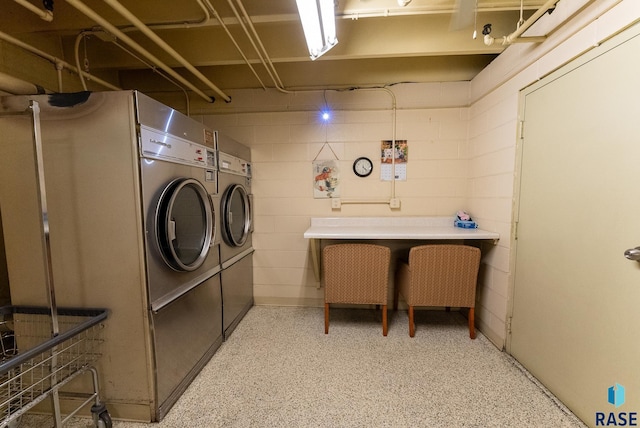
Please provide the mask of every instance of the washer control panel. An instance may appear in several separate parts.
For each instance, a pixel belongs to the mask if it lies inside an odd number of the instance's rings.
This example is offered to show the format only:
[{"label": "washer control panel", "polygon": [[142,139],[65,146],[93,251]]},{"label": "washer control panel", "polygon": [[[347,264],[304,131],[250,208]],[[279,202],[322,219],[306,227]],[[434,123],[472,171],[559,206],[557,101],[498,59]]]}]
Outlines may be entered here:
[{"label": "washer control panel", "polygon": [[218,152],[219,167],[219,171],[243,176],[251,178],[251,165],[249,162],[226,153],[222,152]]},{"label": "washer control panel", "polygon": [[140,126],[140,148],[142,157],[211,169],[216,169],[216,160],[215,151],[202,145],[188,141],[160,131],[143,126]]}]

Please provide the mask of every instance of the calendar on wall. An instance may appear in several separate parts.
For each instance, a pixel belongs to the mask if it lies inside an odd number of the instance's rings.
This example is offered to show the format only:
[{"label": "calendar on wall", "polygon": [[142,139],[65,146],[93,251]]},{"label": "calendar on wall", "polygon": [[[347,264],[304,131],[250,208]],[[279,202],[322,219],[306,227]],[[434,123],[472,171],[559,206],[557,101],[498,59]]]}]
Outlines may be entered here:
[{"label": "calendar on wall", "polygon": [[395,180],[406,181],[407,173],[408,149],[408,145],[407,140],[395,140],[395,145],[393,140],[383,140],[381,143],[381,181],[393,181],[395,172]]}]

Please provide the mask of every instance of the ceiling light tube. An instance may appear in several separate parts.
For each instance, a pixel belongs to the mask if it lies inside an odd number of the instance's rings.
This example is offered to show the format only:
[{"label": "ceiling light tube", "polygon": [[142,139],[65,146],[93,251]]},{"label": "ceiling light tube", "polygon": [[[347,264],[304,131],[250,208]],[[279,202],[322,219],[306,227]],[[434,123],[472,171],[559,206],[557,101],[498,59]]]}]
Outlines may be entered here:
[{"label": "ceiling light tube", "polygon": [[311,59],[314,60],[321,56],[338,43],[336,35],[335,16],[335,9],[334,0],[296,0],[300,17]]}]

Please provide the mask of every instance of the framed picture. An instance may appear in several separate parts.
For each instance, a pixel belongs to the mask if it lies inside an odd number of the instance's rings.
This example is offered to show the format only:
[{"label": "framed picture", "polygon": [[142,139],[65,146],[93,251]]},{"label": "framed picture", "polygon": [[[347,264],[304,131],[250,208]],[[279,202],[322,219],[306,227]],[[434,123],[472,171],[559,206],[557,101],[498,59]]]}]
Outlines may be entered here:
[{"label": "framed picture", "polygon": [[313,186],[314,198],[336,198],[340,197],[340,190],[339,186],[340,180],[340,174],[337,162],[336,160],[316,160],[312,162],[313,172]]}]

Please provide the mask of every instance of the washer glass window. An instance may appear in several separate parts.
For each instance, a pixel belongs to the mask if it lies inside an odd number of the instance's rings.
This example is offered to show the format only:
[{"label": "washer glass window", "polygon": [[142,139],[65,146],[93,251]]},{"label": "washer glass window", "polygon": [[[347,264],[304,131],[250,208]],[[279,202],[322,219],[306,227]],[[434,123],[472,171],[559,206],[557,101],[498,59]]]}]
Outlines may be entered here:
[{"label": "washer glass window", "polygon": [[223,214],[224,232],[223,237],[228,245],[239,247],[243,245],[246,241],[250,230],[250,210],[248,196],[244,188],[240,185],[233,185],[228,188],[223,196]]},{"label": "washer glass window", "polygon": [[195,179],[179,179],[167,186],[160,199],[157,212],[157,238],[163,258],[167,264],[175,270],[184,271],[192,271],[201,266],[207,256],[213,233],[213,214],[210,200],[204,186]]}]

